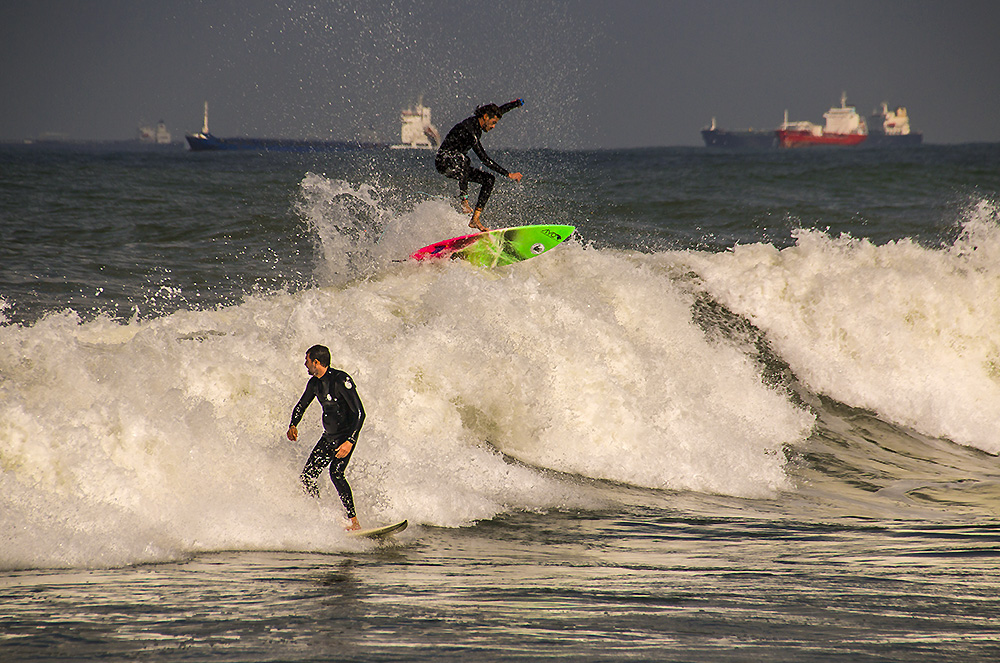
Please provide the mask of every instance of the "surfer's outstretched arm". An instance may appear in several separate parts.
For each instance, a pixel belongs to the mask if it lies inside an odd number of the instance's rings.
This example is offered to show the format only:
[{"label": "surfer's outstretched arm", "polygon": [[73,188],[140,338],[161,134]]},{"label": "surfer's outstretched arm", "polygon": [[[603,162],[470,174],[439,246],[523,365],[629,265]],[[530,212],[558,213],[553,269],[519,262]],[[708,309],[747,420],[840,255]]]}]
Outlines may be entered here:
[{"label": "surfer's outstretched arm", "polygon": [[499,111],[501,116],[514,109],[524,105],[524,100],[519,98],[501,105],[499,107]]}]

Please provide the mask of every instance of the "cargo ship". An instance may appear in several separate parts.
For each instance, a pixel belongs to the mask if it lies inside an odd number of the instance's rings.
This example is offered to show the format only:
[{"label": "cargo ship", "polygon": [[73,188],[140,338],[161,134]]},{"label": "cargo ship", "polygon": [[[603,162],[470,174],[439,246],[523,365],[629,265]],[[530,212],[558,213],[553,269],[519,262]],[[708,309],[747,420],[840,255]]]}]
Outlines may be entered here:
[{"label": "cargo ship", "polygon": [[706,146],[733,149],[769,149],[777,146],[777,136],[775,130],[756,130],[752,129],[738,130],[724,130],[717,127],[715,118],[713,117],[710,126],[703,128],[701,133]]},{"label": "cargo ship", "polygon": [[275,138],[250,138],[246,137],[220,138],[210,134],[208,127],[208,103],[205,101],[203,127],[201,132],[185,136],[191,151],[252,151],[307,152],[354,150],[386,146],[382,144],[353,141],[333,141]]},{"label": "cargo ship", "polygon": [[853,106],[847,106],[846,93],[842,94],[840,107],[831,107],[823,116],[826,123],[822,126],[807,121],[789,122],[787,110],[785,112],[784,121],[776,132],[779,146],[785,148],[811,146],[854,146],[865,142],[868,137],[868,129],[866,123]]},{"label": "cargo ship", "polygon": [[854,107],[849,107],[843,94],[840,107],[833,107],[824,114],[825,125],[819,125],[809,122],[789,122],[787,110],[780,128],[773,130],[719,130],[713,117],[710,126],[702,129],[701,133],[706,146],[736,149],[765,149],[777,147],[797,147],[817,145],[844,146],[863,145],[867,147],[894,147],[917,146],[922,144],[923,134],[911,130],[907,109],[901,106],[891,111],[886,101],[874,110],[867,122],[859,115]]}]

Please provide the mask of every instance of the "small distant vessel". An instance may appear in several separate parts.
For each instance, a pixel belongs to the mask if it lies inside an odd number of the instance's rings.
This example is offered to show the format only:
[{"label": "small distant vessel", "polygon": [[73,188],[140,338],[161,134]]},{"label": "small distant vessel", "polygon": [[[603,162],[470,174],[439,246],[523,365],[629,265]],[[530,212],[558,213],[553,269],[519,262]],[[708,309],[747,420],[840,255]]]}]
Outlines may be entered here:
[{"label": "small distant vessel", "polygon": [[232,151],[236,150],[253,151],[306,152],[364,149],[375,147],[385,147],[381,144],[352,141],[329,141],[274,138],[248,138],[244,137],[228,138],[219,138],[210,133],[208,127],[208,103],[205,101],[203,127],[201,133],[185,135],[191,151]]},{"label": "small distant vessel", "polygon": [[51,143],[70,142],[71,138],[70,134],[63,132],[47,131],[39,134],[36,139],[32,140],[29,139],[28,144],[35,143]]},{"label": "small distant vessel", "polygon": [[840,107],[831,107],[824,115],[825,122],[824,126],[805,121],[792,123],[788,121],[788,114],[786,109],[784,121],[776,133],[779,146],[784,148],[822,145],[829,146],[853,146],[863,143],[868,137],[868,130],[865,121],[856,111],[855,107],[846,105],[846,93],[842,94]]},{"label": "small distant vessel", "polygon": [[140,127],[138,130],[138,140],[143,143],[147,143],[165,145],[171,143],[171,134],[167,129],[163,120],[160,120],[155,127]]},{"label": "small distant vessel", "polygon": [[777,146],[777,138],[775,130],[756,130],[752,129],[738,130],[724,130],[717,127],[715,118],[713,117],[710,126],[702,129],[701,133],[706,146],[734,149],[769,149]]},{"label": "small distant vessel", "polygon": [[431,109],[423,105],[421,96],[414,107],[404,109],[401,113],[401,142],[390,146],[394,149],[435,149],[440,143],[440,134],[435,126],[431,122]]},{"label": "small distant vessel", "polygon": [[907,109],[901,106],[893,111],[889,110],[888,102],[883,102],[880,107],[875,109],[869,118],[867,146],[885,147],[894,146],[916,146],[922,143],[922,133],[911,131]]}]

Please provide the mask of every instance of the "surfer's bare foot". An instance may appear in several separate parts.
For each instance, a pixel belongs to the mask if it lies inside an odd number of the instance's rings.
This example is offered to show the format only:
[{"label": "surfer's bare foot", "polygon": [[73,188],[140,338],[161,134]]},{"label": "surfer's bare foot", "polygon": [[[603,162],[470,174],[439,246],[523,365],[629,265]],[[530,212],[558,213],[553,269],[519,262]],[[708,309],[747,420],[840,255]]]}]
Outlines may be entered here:
[{"label": "surfer's bare foot", "polygon": [[473,214],[473,215],[468,227],[477,229],[482,232],[486,232],[489,230],[479,220],[482,210],[477,208]]},{"label": "surfer's bare foot", "polygon": [[361,526],[357,518],[353,516],[345,529],[348,531],[353,531],[360,530]]},{"label": "surfer's bare foot", "polygon": [[461,197],[462,212],[468,214],[472,214],[474,211],[467,199]]}]

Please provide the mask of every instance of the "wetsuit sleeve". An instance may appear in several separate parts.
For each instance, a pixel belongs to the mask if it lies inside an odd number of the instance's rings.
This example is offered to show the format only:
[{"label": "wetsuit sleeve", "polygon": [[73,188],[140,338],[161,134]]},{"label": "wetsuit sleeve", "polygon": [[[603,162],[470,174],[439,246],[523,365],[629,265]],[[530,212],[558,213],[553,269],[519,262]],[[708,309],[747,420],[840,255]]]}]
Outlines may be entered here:
[{"label": "wetsuit sleeve", "polygon": [[509,171],[491,159],[482,146],[480,141],[477,139],[473,146],[474,151],[484,165],[504,176],[509,175]]},{"label": "wetsuit sleeve", "polygon": [[350,439],[356,441],[365,419],[365,411],[362,403],[352,379],[345,374],[345,379],[338,382],[340,391],[349,412],[348,416],[352,426],[350,435]]},{"label": "wetsuit sleeve", "polygon": [[310,379],[302,396],[293,409],[290,425],[296,427],[301,420],[307,407],[315,397],[316,393],[313,380]]},{"label": "wetsuit sleeve", "polygon": [[499,106],[501,116],[513,109],[522,106],[524,103],[523,99],[517,99]]}]

